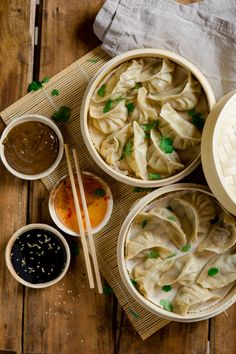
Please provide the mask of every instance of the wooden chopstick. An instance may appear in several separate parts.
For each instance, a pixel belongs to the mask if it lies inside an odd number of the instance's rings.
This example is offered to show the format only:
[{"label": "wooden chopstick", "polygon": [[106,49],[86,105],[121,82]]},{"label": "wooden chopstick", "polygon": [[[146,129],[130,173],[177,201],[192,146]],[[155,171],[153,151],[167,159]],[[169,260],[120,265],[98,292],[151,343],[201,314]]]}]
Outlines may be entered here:
[{"label": "wooden chopstick", "polygon": [[92,231],[89,214],[88,212],[85,194],[83,184],[80,168],[79,163],[78,154],[76,150],[77,149],[73,149],[73,154],[78,182],[82,204],[86,222],[87,232],[90,246],[93,263],[94,269],[95,274],[98,288],[98,292],[101,294],[103,293],[103,289],[101,279],[97,258],[96,252]]},{"label": "wooden chopstick", "polygon": [[82,244],[85,260],[90,288],[94,288],[95,287],[91,265],[86,238],[80,209],[78,197],[76,189],[74,177],[73,170],[71,162],[68,144],[65,144],[65,151],[68,169],[71,184],[73,196],[75,207],[77,219],[79,226]]}]

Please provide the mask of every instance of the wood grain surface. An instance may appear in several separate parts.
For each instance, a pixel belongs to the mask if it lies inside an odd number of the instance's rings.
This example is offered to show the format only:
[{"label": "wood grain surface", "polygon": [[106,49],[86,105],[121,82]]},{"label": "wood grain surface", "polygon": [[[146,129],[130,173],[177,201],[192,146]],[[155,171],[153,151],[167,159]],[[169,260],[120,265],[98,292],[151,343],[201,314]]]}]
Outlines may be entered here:
[{"label": "wood grain surface", "polygon": [[[228,311],[213,319],[192,324],[172,323],[143,342],[134,330],[114,296],[107,290],[108,294],[100,295],[89,289],[82,253],[75,239],[67,237],[72,251],[72,261],[69,271],[64,279],[55,286],[40,290],[24,288],[11,277],[4,262],[4,251],[7,241],[12,233],[21,226],[27,223],[38,222],[52,224],[48,211],[48,193],[41,182],[27,183],[11,176],[0,163],[0,216],[1,234],[0,287],[1,291],[0,306],[0,354],[12,351],[18,354],[148,354],[156,353],[167,354],[236,354],[235,326],[236,306],[232,306]],[[32,61],[35,1],[25,0],[2,0],[0,4],[0,69],[2,74],[0,84],[0,105],[2,110],[26,93],[28,84],[32,79],[33,72],[35,79],[53,75],[99,44],[92,30],[92,25],[95,17],[104,0],[85,1],[81,0],[45,0],[40,2],[36,19],[39,29],[39,42],[34,51],[35,55]],[[205,182],[201,168],[197,168],[185,181]],[[191,3],[196,1],[181,0],[182,3]]]}]

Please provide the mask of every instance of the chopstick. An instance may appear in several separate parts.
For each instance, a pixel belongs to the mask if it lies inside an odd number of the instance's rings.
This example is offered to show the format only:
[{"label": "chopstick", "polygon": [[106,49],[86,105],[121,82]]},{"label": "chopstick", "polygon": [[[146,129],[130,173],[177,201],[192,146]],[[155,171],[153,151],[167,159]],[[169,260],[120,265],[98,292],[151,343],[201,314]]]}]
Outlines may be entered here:
[{"label": "chopstick", "polygon": [[65,151],[68,169],[71,184],[73,197],[74,201],[77,219],[79,226],[82,244],[87,271],[90,289],[95,287],[91,265],[85,233],[81,214],[78,197],[76,189],[74,177],[73,170],[70,157],[69,148],[68,144],[65,144]]},{"label": "chopstick", "polygon": [[96,252],[91,226],[90,219],[87,207],[86,199],[83,184],[80,168],[79,163],[78,155],[77,151],[73,148],[73,154],[76,170],[77,177],[79,186],[81,199],[86,222],[87,232],[91,251],[94,269],[95,274],[98,288],[98,292],[101,294],[103,293],[103,289],[99,270]]}]

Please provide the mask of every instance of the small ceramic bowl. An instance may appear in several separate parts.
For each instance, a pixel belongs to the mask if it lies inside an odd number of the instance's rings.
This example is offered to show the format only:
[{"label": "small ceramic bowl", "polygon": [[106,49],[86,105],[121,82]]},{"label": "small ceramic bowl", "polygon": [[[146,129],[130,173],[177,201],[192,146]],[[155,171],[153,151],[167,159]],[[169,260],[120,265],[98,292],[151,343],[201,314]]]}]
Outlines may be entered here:
[{"label": "small ceramic bowl", "polygon": [[[15,279],[20,283],[28,287],[32,288],[36,288],[38,289],[48,287],[55,284],[63,278],[67,271],[70,263],[70,257],[71,259],[70,250],[67,242],[60,232],[59,232],[54,228],[48,225],[38,223],[40,224],[30,224],[22,227],[13,234],[9,240],[5,252],[5,258],[7,266],[10,272]],[[64,261],[64,265],[59,275],[47,282],[42,282],[32,283],[23,279],[20,275],[18,275],[12,263],[11,256],[12,258],[12,252],[14,244],[18,238],[22,235],[26,233],[36,229],[41,231],[41,230],[49,232],[53,235],[55,239],[58,239],[58,243],[62,249]],[[47,262],[47,266],[51,268],[52,256],[49,256]],[[23,248],[29,246],[28,239],[30,243],[30,236],[27,240],[27,245],[20,243]],[[39,242],[37,249],[41,247]],[[29,247],[36,247],[34,244]],[[53,246],[53,242],[51,247],[56,247],[57,246]],[[36,258],[40,260],[40,257]],[[50,248],[50,244],[48,243]]]},{"label": "small ceramic bowl", "polygon": [[[3,163],[8,170],[10,172],[17,177],[26,180],[35,180],[43,178],[52,173],[56,168],[60,162],[62,158],[64,149],[64,141],[61,133],[59,129],[53,121],[41,115],[30,114],[19,117],[15,118],[5,129],[2,134],[0,141],[0,153],[1,159]],[[4,151],[4,147],[3,142],[12,128],[16,127],[17,125],[26,122],[38,122],[48,126],[54,131],[58,139],[59,145],[58,154],[55,160],[50,167],[46,170],[40,173],[31,175],[22,173],[15,170],[8,162],[5,156]]]},{"label": "small ceramic bowl", "polygon": [[[103,187],[106,193],[107,201],[108,202],[107,206],[107,210],[105,216],[100,224],[93,228],[92,227],[92,232],[93,234],[97,233],[106,225],[109,220],[112,213],[113,207],[113,200],[112,193],[109,186],[108,185],[104,180],[97,176],[89,172],[82,172],[83,176],[84,175],[90,176],[99,182]],[[56,211],[55,204],[55,199],[58,187],[62,181],[66,179],[69,176],[63,176],[58,182],[53,189],[50,194],[49,201],[49,208],[50,214],[54,222],[61,230],[70,235],[75,236],[81,236],[77,233],[70,228],[65,225],[58,216]]]}]

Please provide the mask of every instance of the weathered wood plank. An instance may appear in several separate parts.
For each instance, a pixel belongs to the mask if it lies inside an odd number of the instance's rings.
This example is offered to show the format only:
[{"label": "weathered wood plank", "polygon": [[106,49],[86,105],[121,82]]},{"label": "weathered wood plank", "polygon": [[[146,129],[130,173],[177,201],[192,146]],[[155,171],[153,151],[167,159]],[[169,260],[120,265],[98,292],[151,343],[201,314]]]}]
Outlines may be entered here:
[{"label": "weathered wood plank", "polygon": [[[6,268],[4,253],[7,242],[11,235],[20,227],[26,223],[27,207],[27,182],[21,180],[14,177],[6,171],[0,161],[0,194],[1,198],[0,207],[0,223],[1,227],[0,250],[0,287],[1,291],[0,304],[0,348],[4,353],[4,350],[10,350],[21,354],[22,317],[23,303],[23,287],[15,281]],[[1,25],[0,36],[0,71],[2,75],[0,82],[0,109],[3,109],[22,96],[27,90],[28,81],[32,78],[32,53],[33,48],[32,39],[32,35],[33,27],[31,21],[33,15],[32,8],[33,3],[26,0],[10,0],[0,2],[0,21]],[[0,132],[4,127],[2,121],[0,124]]]}]

